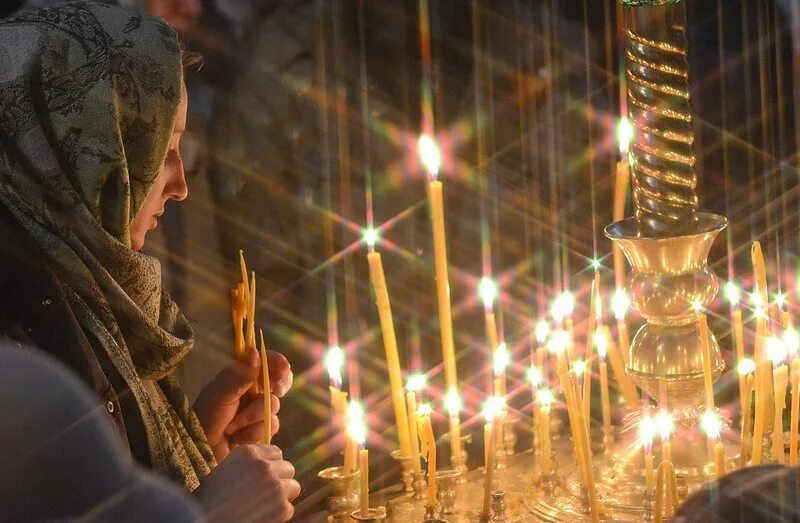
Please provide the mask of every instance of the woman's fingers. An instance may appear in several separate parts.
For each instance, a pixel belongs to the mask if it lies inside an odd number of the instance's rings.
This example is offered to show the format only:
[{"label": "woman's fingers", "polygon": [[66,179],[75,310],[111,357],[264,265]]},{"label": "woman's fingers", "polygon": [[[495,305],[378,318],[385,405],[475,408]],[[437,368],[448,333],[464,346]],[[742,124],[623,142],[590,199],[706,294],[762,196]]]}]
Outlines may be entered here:
[{"label": "woman's fingers", "polygon": [[[254,423],[262,422],[264,418],[263,394],[255,395],[244,408],[239,411],[225,430],[225,435],[231,435],[243,428]],[[275,396],[271,394],[271,410],[273,415],[277,414],[280,409],[280,400]]]},{"label": "woman's fingers", "polygon": [[288,392],[292,385],[293,379],[293,374],[288,360],[280,353],[273,351],[268,351],[267,355],[269,367],[269,371],[272,393],[279,397],[283,396]]},{"label": "woman's fingers", "polygon": [[[231,435],[230,439],[232,443],[240,445],[261,443],[264,438],[264,424],[263,421],[243,427]],[[273,415],[271,425],[272,437],[276,434],[280,427],[280,422],[277,416]]]}]

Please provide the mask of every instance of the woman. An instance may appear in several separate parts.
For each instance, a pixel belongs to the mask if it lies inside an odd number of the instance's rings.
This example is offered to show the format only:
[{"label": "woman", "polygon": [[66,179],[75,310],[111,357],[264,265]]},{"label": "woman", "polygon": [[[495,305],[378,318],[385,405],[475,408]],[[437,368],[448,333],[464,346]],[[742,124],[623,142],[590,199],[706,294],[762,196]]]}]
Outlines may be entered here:
[{"label": "woman", "polygon": [[[235,364],[223,370],[202,392],[192,409],[172,373],[192,346],[192,329],[169,296],[162,290],[159,262],[138,252],[170,199],[181,200],[188,195],[178,146],[186,117],[186,96],[182,78],[181,54],[175,32],[159,19],[100,3],[75,3],[28,13],[0,23],[0,238],[2,261],[0,265],[0,332],[13,339],[34,345],[56,356],[79,374],[98,396],[136,460],[193,490],[203,506],[219,519],[265,519],[283,521],[292,515],[290,500],[300,493],[293,469],[275,447],[257,445],[263,414],[261,398],[243,399],[259,375],[259,361],[254,352],[248,364]],[[274,393],[284,394],[292,382],[287,361],[273,352],[270,361]]]}]

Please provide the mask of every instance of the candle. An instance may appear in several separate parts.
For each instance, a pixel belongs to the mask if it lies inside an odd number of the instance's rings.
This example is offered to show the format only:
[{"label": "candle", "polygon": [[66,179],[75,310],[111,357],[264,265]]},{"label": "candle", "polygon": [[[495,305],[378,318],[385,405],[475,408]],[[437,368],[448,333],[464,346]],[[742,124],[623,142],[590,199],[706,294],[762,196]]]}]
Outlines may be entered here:
[{"label": "candle", "polygon": [[755,377],[755,411],[752,443],[752,455],[751,460],[753,465],[761,464],[764,427],[766,423],[766,413],[768,401],[766,395],[764,374],[765,360],[761,330],[762,328],[762,319],[758,317],[756,330],[755,357],[756,364]]},{"label": "candle", "polygon": [[783,413],[785,406],[785,400],[788,377],[788,366],[782,363],[782,359],[773,359],[775,366],[773,373],[774,387],[774,421],[772,437],[772,452],[778,463],[785,463],[783,424],[782,425]]},{"label": "candle", "polygon": [[[624,219],[625,204],[630,178],[630,167],[627,155],[628,146],[632,135],[632,128],[629,119],[622,117],[617,127],[617,134],[620,150],[621,158],[616,164],[612,216],[614,223]],[[624,287],[625,281],[625,266],[622,251],[615,243],[613,246],[613,255],[615,275],[615,284],[618,289]]]},{"label": "candle", "polygon": [[[615,292],[612,298],[612,307],[617,323],[617,328],[621,354],[626,365],[628,364],[629,356],[630,343],[626,320],[626,315],[631,303],[626,293],[622,288],[618,288]],[[630,405],[631,409],[635,405]]]},{"label": "candle", "polygon": [[706,406],[706,410],[710,412],[714,410],[715,406],[713,390],[713,381],[711,364],[710,341],[706,315],[701,313],[699,323],[703,364],[703,371]]},{"label": "candle", "polygon": [[538,449],[537,444],[542,444],[537,440],[541,439],[541,431],[538,427],[541,422],[539,410],[539,403],[538,399],[539,391],[543,381],[543,376],[539,367],[533,365],[526,371],[527,379],[531,383],[532,403],[532,424],[533,446],[533,456],[536,460]]},{"label": "candle", "polygon": [[430,419],[431,409],[429,405],[421,405],[418,410],[418,419],[420,438],[422,445],[421,453],[427,464],[428,468],[427,475],[428,479],[427,492],[427,507],[436,507],[436,494],[437,490],[436,473],[436,443]]},{"label": "candle", "polygon": [[410,438],[411,454],[413,469],[416,478],[421,477],[421,473],[420,452],[417,425],[416,416],[417,407],[416,406],[416,395],[414,390],[409,390],[406,394],[407,403],[408,423],[410,431]]},{"label": "candle", "polygon": [[610,329],[606,326],[601,326],[597,333],[606,339],[607,357],[614,373],[618,388],[623,397],[625,402],[629,409],[635,408],[638,404],[638,397],[634,383],[624,370],[624,364],[618,350],[611,337]]},{"label": "candle", "polygon": [[591,394],[593,367],[593,355],[592,357],[597,320],[601,318],[600,307],[600,300],[598,296],[600,282],[599,277],[599,273],[595,271],[590,297],[587,338],[584,358],[587,364],[587,368],[584,373],[583,394],[583,413],[584,417],[587,421],[591,419]]},{"label": "candle", "polygon": [[495,379],[495,396],[506,397],[505,374],[506,368],[511,364],[511,358],[506,343],[500,343],[495,350],[493,356],[493,368]]},{"label": "candle", "polygon": [[542,457],[541,470],[542,474],[549,474],[552,470],[552,454],[550,438],[550,416],[551,406],[554,400],[553,392],[548,389],[541,389],[537,395],[539,410],[539,425],[541,448],[541,459]]},{"label": "candle", "polygon": [[601,395],[602,414],[603,424],[604,439],[610,439],[612,435],[611,414],[608,384],[608,378],[606,358],[608,339],[602,331],[596,331],[595,342],[600,360],[599,367]]},{"label": "candle", "polygon": [[240,283],[237,288],[231,291],[232,303],[231,307],[232,313],[232,318],[234,330],[234,355],[240,361],[244,358],[245,352],[245,345],[243,327],[243,323],[247,308],[248,303],[245,298],[247,286]]},{"label": "candle", "polygon": [[741,432],[740,455],[739,466],[742,467],[746,466],[751,446],[751,424],[752,426],[751,402],[754,377],[751,372],[745,379],[745,389],[744,401],[742,404],[742,421]]},{"label": "candle", "polygon": [[[358,447],[365,447],[366,437],[366,426],[364,422],[364,408],[362,404],[356,401],[351,401],[347,407],[347,429],[348,443],[345,449],[345,474],[352,474],[355,470],[355,463]],[[365,481],[362,476],[362,486]],[[359,454],[359,460],[363,458]],[[360,466],[364,466],[359,462]],[[362,468],[362,471],[366,469]]]},{"label": "candle", "polygon": [[362,448],[359,453],[360,485],[360,503],[361,515],[366,517],[369,513],[369,490],[368,486],[369,482],[368,451],[366,448]]},{"label": "candle", "polygon": [[725,473],[725,461],[724,448],[721,441],[721,429],[722,423],[718,416],[713,411],[705,411],[701,418],[701,427],[706,434],[708,439],[709,447],[713,449],[716,478],[722,477]]},{"label": "candle", "polygon": [[247,330],[245,340],[247,347],[255,350],[256,346],[255,341],[255,320],[256,298],[256,282],[255,271],[251,272],[251,277],[249,295],[249,305],[247,313]]},{"label": "candle", "polygon": [[[677,500],[677,483],[674,465],[668,461],[662,461],[658,468],[654,512],[654,523],[662,523],[664,516],[672,517],[674,510],[674,500]],[[666,503],[663,502],[666,493]],[[664,485],[665,481],[668,485]]]},{"label": "candle", "polygon": [[[668,463],[671,468],[672,464],[671,443],[670,438],[674,428],[674,421],[671,415],[667,412],[662,410],[658,414],[656,418],[656,424],[661,436],[662,444],[662,463],[658,466],[660,471],[664,463]],[[668,489],[666,493],[667,500],[666,505],[667,509],[666,514],[671,516],[672,512],[672,508],[678,497],[673,495],[673,491]],[[661,473],[659,472],[658,475],[660,480]],[[674,475],[674,466],[673,473]]]},{"label": "candle", "polygon": [[482,414],[486,421],[484,428],[484,449],[485,463],[484,486],[483,514],[487,520],[491,514],[491,493],[493,489],[493,482],[495,463],[495,450],[496,440],[503,411],[503,402],[502,398],[496,397],[490,397],[485,404]]},{"label": "candle", "polygon": [[798,465],[798,423],[800,420],[800,359],[794,359],[791,365],[791,392],[792,396],[791,413],[790,417],[791,421],[790,426],[790,459],[789,463],[792,467]]},{"label": "candle", "polygon": [[455,469],[459,457],[463,454],[461,438],[460,420],[459,415],[463,405],[460,397],[458,393],[455,389],[451,389],[445,397],[445,408],[449,415],[449,437],[451,453],[451,466]]},{"label": "candle", "polygon": [[410,456],[411,448],[406,408],[403,392],[403,386],[396,338],[391,306],[380,252],[371,252],[367,255],[369,267],[370,280],[374,289],[383,340],[388,373],[400,449],[403,456]]},{"label": "candle", "polygon": [[652,492],[655,487],[654,457],[652,449],[653,443],[653,439],[656,429],[653,419],[647,414],[642,419],[639,430],[639,434],[643,449],[645,460],[645,475],[647,492]]},{"label": "candle", "polygon": [[433,238],[435,274],[437,293],[439,320],[445,377],[446,389],[457,389],[457,377],[452,327],[452,322],[445,229],[442,182],[437,178],[441,160],[439,149],[433,139],[427,135],[421,135],[418,145],[421,158],[428,170],[430,177],[428,194],[430,202]]},{"label": "candle", "polygon": [[244,293],[242,297],[245,303],[249,303],[250,299],[249,294],[249,289],[247,288],[248,276],[249,273],[243,252],[240,248],[239,253],[239,257],[241,277],[241,282],[244,286]]},{"label": "candle", "polygon": [[269,368],[266,351],[266,347],[263,335],[263,330],[259,329],[260,339],[261,344],[260,347],[262,374],[264,394],[263,395],[264,417],[264,428],[263,443],[267,444],[271,443],[271,435],[272,430],[271,423],[272,414],[271,403],[271,388],[269,374]]}]

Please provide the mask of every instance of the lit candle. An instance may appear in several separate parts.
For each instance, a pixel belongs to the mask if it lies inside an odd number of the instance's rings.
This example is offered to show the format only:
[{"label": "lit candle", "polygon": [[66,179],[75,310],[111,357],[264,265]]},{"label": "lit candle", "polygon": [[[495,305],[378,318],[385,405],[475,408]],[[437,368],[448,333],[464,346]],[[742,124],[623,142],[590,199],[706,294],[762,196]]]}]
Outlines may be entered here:
[{"label": "lit candle", "polygon": [[550,328],[546,320],[541,320],[536,324],[535,331],[535,335],[537,343],[536,354],[536,365],[542,372],[542,376],[547,376],[546,361],[546,357],[547,349],[546,345],[550,332]]},{"label": "lit candle", "polygon": [[603,331],[597,330],[595,338],[595,343],[600,361],[599,366],[603,427],[604,439],[609,440],[612,436],[611,412],[608,385],[607,365],[606,359],[608,340]]},{"label": "lit candle", "polygon": [[648,414],[644,415],[640,424],[639,434],[643,449],[645,461],[645,475],[647,492],[653,492],[655,485],[654,457],[652,448],[653,446],[653,439],[656,429],[653,419]]},{"label": "lit candle", "polygon": [[538,399],[539,389],[543,382],[543,376],[539,367],[534,365],[526,370],[527,378],[531,385],[532,399],[532,407],[533,411],[532,416],[533,454],[534,459],[536,459],[538,449],[537,442],[541,437],[541,431],[538,427],[541,422],[539,411],[539,403]]},{"label": "lit candle", "polygon": [[[628,364],[630,345],[629,336],[626,321],[626,315],[631,303],[626,292],[619,287],[615,292],[612,298],[612,308],[617,322],[617,326],[620,349],[623,359],[626,365]],[[634,408],[637,404],[631,404],[629,408]]]},{"label": "lit candle", "polygon": [[271,444],[271,420],[272,416],[271,401],[271,388],[269,374],[269,368],[266,351],[266,347],[263,334],[263,330],[259,329],[260,339],[261,344],[260,349],[261,363],[263,384],[264,392],[263,397],[264,419],[264,434],[262,440],[266,444]]},{"label": "lit candle", "polygon": [[505,397],[506,393],[505,380],[505,373],[507,368],[511,362],[511,358],[506,344],[503,342],[498,345],[493,354],[493,368],[495,379],[495,395],[502,397]]},{"label": "lit candle", "polygon": [[758,241],[754,241],[751,248],[751,256],[756,283],[756,289],[753,296],[757,312],[757,318],[754,355],[756,364],[755,379],[755,414],[752,447],[752,464],[756,465],[761,464],[762,456],[762,444],[764,429],[767,422],[767,411],[770,405],[769,396],[770,381],[768,371],[769,363],[766,357],[764,346],[764,340],[766,328],[765,308],[767,301],[767,287],[766,274],[762,250]]},{"label": "lit candle", "polygon": [[459,414],[463,406],[463,403],[458,393],[455,389],[451,389],[447,394],[444,401],[446,410],[449,416],[449,436],[451,455],[451,465],[454,469],[459,457],[463,454],[461,438],[460,419]]},{"label": "lit candle", "polygon": [[359,453],[360,483],[360,495],[361,515],[366,517],[369,513],[369,490],[368,486],[369,480],[368,451],[366,448],[362,448]]},{"label": "lit candle", "polygon": [[800,333],[792,326],[792,322],[790,320],[788,326],[784,331],[783,338],[786,348],[789,361],[794,361],[800,349]]},{"label": "lit candle", "polygon": [[713,381],[711,364],[710,341],[709,332],[707,322],[707,318],[705,314],[701,314],[699,323],[702,353],[703,361],[705,397],[706,401],[706,410],[710,412],[714,410],[715,406],[713,390]]},{"label": "lit candle", "polygon": [[447,390],[457,389],[457,377],[452,327],[452,321],[444,215],[442,182],[438,178],[438,173],[441,162],[441,154],[433,138],[427,135],[421,135],[418,144],[421,160],[426,167],[430,176],[428,196],[430,201],[432,224],[435,270],[439,319],[446,387]]},{"label": "lit candle", "polygon": [[[621,158],[616,164],[612,217],[614,222],[618,222],[624,218],[625,204],[630,178],[630,169],[629,160],[627,156],[628,147],[633,131],[633,127],[627,118],[621,118],[617,128],[617,134],[620,150]],[[615,275],[615,284],[618,289],[623,288],[625,283],[625,267],[623,255],[621,249],[615,243],[613,246],[613,255]]]},{"label": "lit candle", "polygon": [[593,367],[593,351],[595,334],[597,322],[602,318],[599,294],[599,289],[600,281],[598,272],[595,272],[590,298],[590,306],[589,310],[587,338],[584,358],[586,362],[586,369],[584,373],[583,392],[583,413],[584,417],[587,421],[591,419],[591,394]]},{"label": "lit candle", "polygon": [[491,278],[483,277],[480,281],[478,287],[478,294],[484,305],[484,314],[487,337],[492,354],[500,344],[496,319],[493,308],[493,304],[498,294],[498,289],[497,285]]},{"label": "lit candle", "polygon": [[418,425],[420,437],[422,444],[421,450],[423,458],[427,463],[428,468],[427,475],[428,479],[427,492],[427,507],[436,507],[437,480],[436,482],[436,443],[430,419],[432,410],[429,404],[422,404],[418,409]]},{"label": "lit candle", "polygon": [[772,449],[773,455],[778,463],[785,464],[784,438],[782,420],[785,407],[785,399],[788,380],[788,367],[784,363],[786,355],[785,346],[782,340],[772,337],[766,340],[768,355],[774,366],[773,376],[774,384],[774,422],[772,436]]},{"label": "lit candle", "polygon": [[337,346],[332,346],[326,353],[324,359],[324,363],[329,376],[330,384],[331,403],[333,414],[333,424],[336,430],[343,432],[345,436],[344,453],[345,457],[344,472],[347,474],[351,472],[354,465],[349,459],[353,459],[348,454],[348,448],[353,448],[350,444],[346,411],[347,393],[340,390],[342,379],[342,371],[344,363],[344,353],[341,348]]},{"label": "lit candle", "polygon": [[[369,268],[370,280],[374,289],[384,346],[387,367],[401,454],[405,456],[411,455],[411,448],[408,424],[408,416],[404,399],[402,378],[395,331],[390,301],[380,252],[369,252],[367,255]],[[377,239],[377,233],[367,235],[369,248],[374,248],[374,243]]]},{"label": "lit candle", "polygon": [[800,359],[794,359],[791,365],[791,391],[792,397],[791,412],[790,435],[790,465],[794,466],[798,465],[798,423],[800,420]]},{"label": "lit candle", "polygon": [[498,397],[490,397],[484,406],[482,414],[486,421],[484,428],[484,448],[485,464],[484,487],[483,514],[487,520],[491,514],[491,493],[493,489],[493,485],[495,462],[495,446],[504,405],[503,399]]},{"label": "lit candle", "polygon": [[[656,425],[661,436],[662,446],[662,462],[659,466],[659,471],[665,462],[672,466],[672,458],[670,437],[674,429],[674,421],[672,415],[662,409],[656,417]],[[673,506],[678,497],[672,497],[672,490],[667,490],[666,494],[667,498],[667,514],[671,516]]]},{"label": "lit candle", "polygon": [[552,454],[550,438],[550,416],[551,406],[554,400],[553,392],[548,389],[543,389],[538,392],[537,396],[539,408],[539,426],[541,446],[541,468],[542,474],[549,474],[552,470]]},{"label": "lit candle", "polygon": [[[366,425],[364,421],[364,416],[365,412],[362,404],[356,401],[351,401],[347,408],[347,416],[348,420],[347,431],[349,443],[345,450],[345,474],[352,474],[355,470],[355,461],[356,451],[360,446],[362,449],[358,454],[360,468],[362,472],[361,483],[361,492],[362,496],[361,500],[363,509],[365,501],[368,497],[368,493],[364,496],[368,479],[364,477],[368,473],[368,469],[362,460],[367,459],[361,455],[365,451],[366,437]],[[352,457],[348,457],[348,449],[351,456]]]},{"label": "lit candle", "polygon": [[705,411],[701,418],[701,427],[706,434],[710,445],[713,449],[716,478],[721,478],[725,473],[725,460],[724,447],[721,441],[721,421],[717,415],[711,411]]},{"label": "lit candle", "polygon": [[739,466],[744,467],[747,463],[749,456],[751,447],[752,413],[752,395],[754,379],[755,363],[753,360],[745,358],[738,365],[737,370],[740,376],[745,376],[743,401],[741,405],[741,414],[742,418],[741,425],[741,436]]}]

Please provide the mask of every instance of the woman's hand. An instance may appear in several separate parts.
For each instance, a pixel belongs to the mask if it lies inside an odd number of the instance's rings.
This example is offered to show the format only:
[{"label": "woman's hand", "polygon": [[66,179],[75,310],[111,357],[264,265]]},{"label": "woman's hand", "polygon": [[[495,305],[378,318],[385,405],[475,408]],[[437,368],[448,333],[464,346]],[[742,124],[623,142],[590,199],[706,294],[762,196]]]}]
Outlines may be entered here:
[{"label": "woman's hand", "polygon": [[[252,395],[247,392],[257,383],[262,382],[260,359],[257,353],[251,350],[247,354],[247,360],[243,362],[236,361],[221,371],[202,391],[195,402],[194,408],[218,463],[226,458],[234,444],[244,444],[261,442],[263,438],[263,423],[264,417],[263,394]],[[279,422],[276,415],[281,407],[278,397],[283,396],[291,387],[292,375],[288,361],[281,354],[270,351],[268,353],[271,386],[272,426],[272,435],[276,433],[279,427]]]},{"label": "woman's hand", "polygon": [[223,462],[204,479],[194,493],[204,509],[206,521],[255,521],[273,523],[281,523],[293,518],[294,508],[290,502],[299,495],[301,490],[299,483],[294,478],[295,468],[287,461],[283,460],[282,452],[278,447],[270,445],[244,445],[233,450],[227,460]]}]

